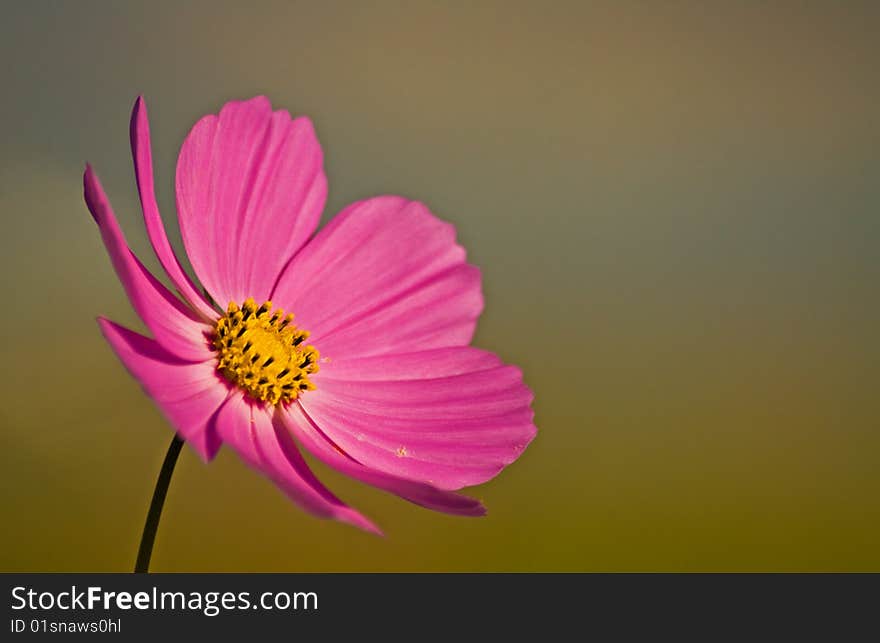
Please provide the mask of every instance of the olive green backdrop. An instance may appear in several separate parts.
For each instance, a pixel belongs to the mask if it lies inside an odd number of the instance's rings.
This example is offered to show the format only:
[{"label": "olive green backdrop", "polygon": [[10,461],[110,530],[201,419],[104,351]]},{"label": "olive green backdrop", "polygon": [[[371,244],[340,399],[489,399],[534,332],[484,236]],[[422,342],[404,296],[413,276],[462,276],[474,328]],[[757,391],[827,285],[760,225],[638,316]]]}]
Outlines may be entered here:
[{"label": "olive green backdrop", "polygon": [[3,2],[0,24],[0,180],[3,380],[0,389],[0,570],[127,570],[132,566],[144,515],[171,431],[103,342],[93,318],[100,313],[139,329],[81,198],[81,172],[87,159],[100,174],[133,247],[151,268],[157,268],[143,228],[129,159],[128,118],[136,94],[145,93],[151,115],[158,199],[177,246],[172,175],[179,146],[194,120],[230,99],[266,93],[276,106],[313,117],[325,151],[330,188],[327,218],[351,200],[386,192],[419,198],[456,225],[473,261],[483,268],[487,305],[475,342],[522,366],[536,396],[538,437],[522,458],[494,481],[472,491],[488,503],[489,517],[476,520],[436,515],[317,467],[328,486],[376,520],[388,534],[382,539],[303,514],[226,449],[207,467],[187,448],[173,480],[154,555],[155,571],[524,570],[880,570],[880,370],[878,278],[880,274],[880,82],[880,10],[877,3],[531,2]]}]

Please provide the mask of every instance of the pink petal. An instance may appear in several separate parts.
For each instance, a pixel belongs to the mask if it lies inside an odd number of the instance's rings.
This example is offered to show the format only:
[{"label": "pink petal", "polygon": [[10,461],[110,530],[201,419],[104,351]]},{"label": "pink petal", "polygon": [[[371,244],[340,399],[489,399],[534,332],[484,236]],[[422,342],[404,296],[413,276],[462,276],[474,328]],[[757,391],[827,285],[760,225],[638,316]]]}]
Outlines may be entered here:
[{"label": "pink petal", "polygon": [[423,204],[398,197],[379,197],[353,204],[341,212],[296,255],[282,276],[272,298],[275,304],[295,313],[297,325],[312,332],[311,342],[320,350],[323,357],[335,358],[368,356],[468,344],[483,306],[479,270],[465,262],[465,251],[456,243],[454,226],[437,219]]},{"label": "pink petal", "polygon": [[322,366],[321,371],[315,377],[338,380],[379,381],[423,379],[477,372],[503,365],[502,361],[493,353],[473,347],[447,347],[409,353],[354,358],[348,357],[330,361]]},{"label": "pink petal", "polygon": [[348,476],[392,493],[423,507],[449,514],[467,516],[481,516],[486,514],[485,507],[476,499],[457,493],[440,490],[428,484],[403,479],[378,471],[370,469],[355,461],[330,442],[299,404],[294,404],[282,413],[283,420],[309,452],[327,465]]},{"label": "pink petal", "polygon": [[126,368],[139,382],[177,432],[191,445],[203,460],[210,461],[216,454],[220,445],[219,437],[210,428],[210,420],[228,394],[228,390],[218,375],[213,362],[190,363],[182,361],[166,351],[156,342],[101,317],[97,321],[104,336]]},{"label": "pink petal", "polygon": [[333,518],[371,532],[381,534],[380,530],[370,521],[358,512],[343,503],[321,484],[311,471],[280,422],[273,422],[271,411],[250,402],[239,392],[234,392],[227,400],[216,417],[216,429],[223,441],[231,445],[247,464],[272,480],[298,505],[309,513],[322,518]]},{"label": "pink petal", "polygon": [[532,393],[523,383],[519,369],[504,365],[492,354],[468,346],[430,351],[396,357],[330,361],[313,377],[318,390],[308,392],[301,400],[302,407],[332,442],[364,466],[406,479],[427,482],[441,489],[456,489],[485,482],[519,457],[536,433],[531,409]]},{"label": "pink petal", "polygon": [[287,111],[273,111],[267,98],[259,97],[247,101],[226,103],[219,115],[207,115],[196,123],[183,144],[178,161],[176,177],[178,211],[183,239],[195,272],[215,300],[224,308],[232,301],[240,302],[251,296],[260,303],[268,298],[284,266],[315,230],[326,198],[326,180],[323,170],[323,156],[311,122],[303,117],[292,120]]},{"label": "pink petal", "polygon": [[149,124],[146,107],[142,97],[138,97],[133,108],[130,127],[130,138],[137,185],[146,226],[150,240],[158,259],[176,288],[192,307],[203,317],[208,320],[216,320],[218,316],[216,312],[194,285],[180,264],[168,240],[155,197]]},{"label": "pink petal", "polygon": [[84,192],[87,205],[100,229],[102,237],[114,267],[134,308],[163,348],[182,359],[192,361],[204,361],[214,357],[205,334],[212,330],[151,275],[130,250],[100,183],[89,165],[84,173]]}]

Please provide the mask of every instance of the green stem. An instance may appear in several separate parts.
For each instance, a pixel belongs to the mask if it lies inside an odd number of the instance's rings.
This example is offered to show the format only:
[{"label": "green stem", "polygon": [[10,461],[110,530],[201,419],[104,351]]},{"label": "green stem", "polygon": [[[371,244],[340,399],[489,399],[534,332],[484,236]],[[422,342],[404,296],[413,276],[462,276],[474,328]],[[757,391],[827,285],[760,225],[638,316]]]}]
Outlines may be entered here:
[{"label": "green stem", "polygon": [[144,527],[134,571],[138,573],[147,573],[148,571],[153,547],[165,499],[177,459],[184,441],[179,435],[175,434],[167,451],[156,485]]}]

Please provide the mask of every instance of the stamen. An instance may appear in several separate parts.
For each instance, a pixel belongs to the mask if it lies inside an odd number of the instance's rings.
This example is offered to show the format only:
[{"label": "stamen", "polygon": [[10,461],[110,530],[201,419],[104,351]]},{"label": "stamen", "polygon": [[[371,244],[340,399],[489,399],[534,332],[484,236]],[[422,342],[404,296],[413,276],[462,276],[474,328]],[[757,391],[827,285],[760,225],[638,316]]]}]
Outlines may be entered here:
[{"label": "stamen", "polygon": [[239,307],[234,301],[229,304],[226,315],[217,321],[213,345],[217,354],[217,368],[228,380],[242,389],[252,398],[272,404],[284,404],[295,400],[303,391],[314,390],[315,386],[307,377],[318,371],[319,352],[311,345],[300,346],[310,334],[292,324],[293,316],[277,308],[271,315],[272,303],[267,301],[258,307],[253,299],[249,298]]}]

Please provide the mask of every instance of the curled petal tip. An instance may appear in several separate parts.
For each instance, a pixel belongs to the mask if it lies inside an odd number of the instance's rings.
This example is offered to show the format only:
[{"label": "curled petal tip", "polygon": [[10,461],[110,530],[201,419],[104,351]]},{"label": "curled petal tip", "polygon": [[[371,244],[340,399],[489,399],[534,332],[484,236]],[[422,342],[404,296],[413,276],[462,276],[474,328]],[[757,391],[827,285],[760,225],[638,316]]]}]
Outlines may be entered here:
[{"label": "curled petal tip", "polygon": [[142,128],[145,136],[149,137],[149,129],[146,116],[146,108],[142,94],[138,95],[133,105],[130,118],[129,128],[130,140],[133,150],[137,155],[137,149],[140,147],[138,139],[138,131]]},{"label": "curled petal tip", "polygon": [[144,112],[146,108],[144,96],[141,94],[136,97],[132,109],[132,123],[139,115]]},{"label": "curled petal tip", "polygon": [[100,223],[104,198],[102,188],[98,179],[91,165],[86,163],[83,176],[83,189],[84,199],[93,219]]}]

